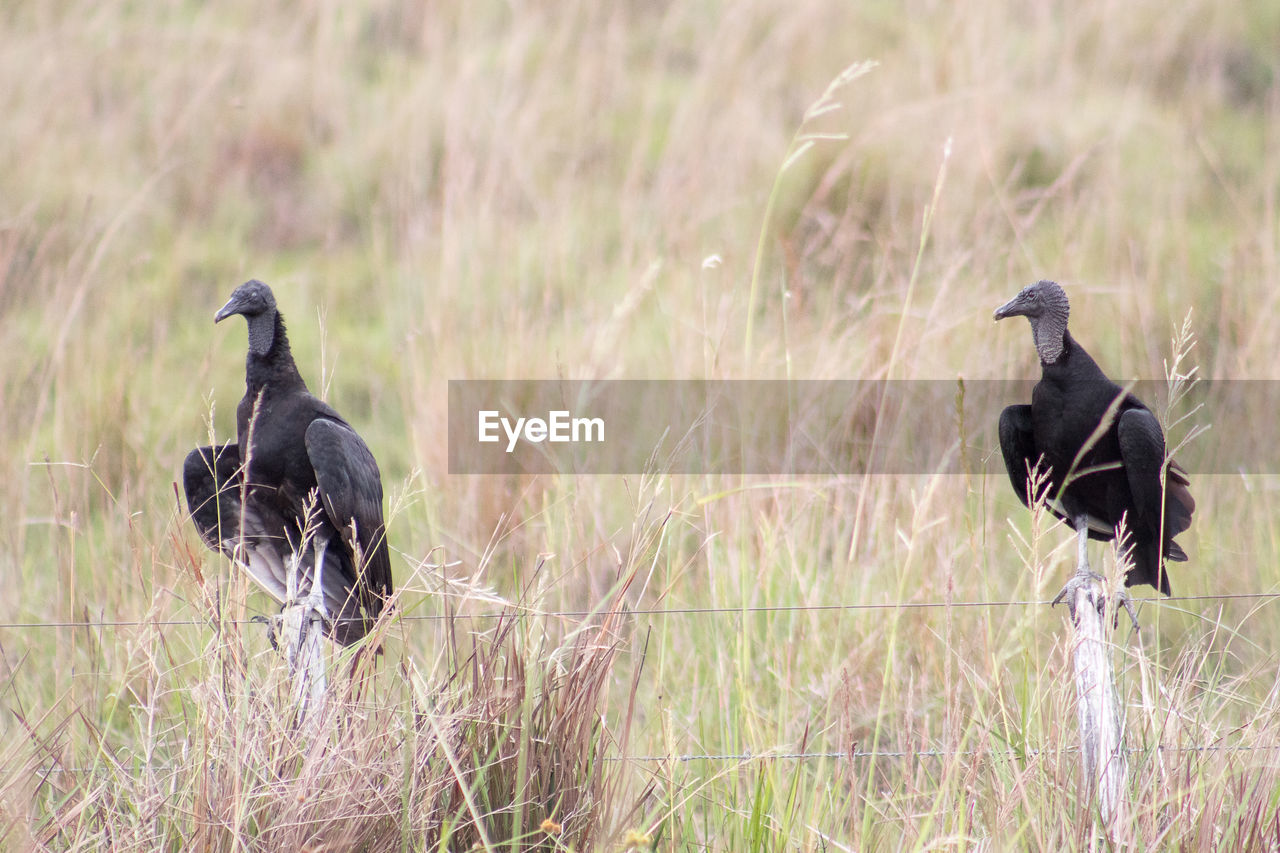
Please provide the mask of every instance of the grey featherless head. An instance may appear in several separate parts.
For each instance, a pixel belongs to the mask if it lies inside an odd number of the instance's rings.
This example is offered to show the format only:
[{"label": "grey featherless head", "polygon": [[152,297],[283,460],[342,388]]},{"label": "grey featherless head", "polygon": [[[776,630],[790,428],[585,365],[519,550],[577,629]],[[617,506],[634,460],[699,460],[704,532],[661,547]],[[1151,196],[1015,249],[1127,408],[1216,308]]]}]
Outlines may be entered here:
[{"label": "grey featherless head", "polygon": [[215,323],[237,314],[245,317],[248,324],[250,352],[259,355],[267,355],[275,341],[278,312],[274,296],[269,286],[258,280],[252,279],[237,287],[226,304],[215,314]]},{"label": "grey featherless head", "polygon": [[1043,364],[1055,363],[1062,354],[1069,313],[1069,303],[1065,292],[1061,286],[1052,281],[1041,280],[1024,288],[1012,299],[995,310],[994,317],[996,321],[1013,316],[1026,316],[1030,322],[1036,347]]}]

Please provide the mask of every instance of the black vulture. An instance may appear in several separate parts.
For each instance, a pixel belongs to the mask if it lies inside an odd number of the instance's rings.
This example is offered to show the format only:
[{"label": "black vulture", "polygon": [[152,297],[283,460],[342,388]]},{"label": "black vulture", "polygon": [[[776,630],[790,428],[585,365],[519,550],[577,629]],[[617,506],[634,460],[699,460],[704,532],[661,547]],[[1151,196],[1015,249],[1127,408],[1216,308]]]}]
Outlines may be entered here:
[{"label": "black vulture", "polygon": [[237,409],[238,442],[194,449],[184,461],[184,488],[192,518],[205,544],[242,564],[258,584],[281,605],[291,604],[286,571],[292,558],[298,561],[298,587],[292,594],[295,601],[310,594],[319,553],[321,590],[328,620],[325,633],[338,644],[349,645],[365,636],[392,593],[392,578],[382,510],[382,485],[376,460],[362,438],[334,409],[310,394],[291,354],[285,326],[269,286],[252,279],[237,288],[215,317],[215,323],[239,313],[248,320],[247,390]]},{"label": "black vulture", "polygon": [[[1195,506],[1185,471],[1171,460],[1166,469],[1166,489],[1161,489],[1161,472],[1166,463],[1164,434],[1155,415],[1137,398],[1110,380],[1067,330],[1069,306],[1065,292],[1057,283],[1042,280],[1025,288],[994,312],[995,321],[1016,315],[1028,317],[1043,371],[1029,405],[1013,405],[1003,410],[999,423],[1000,444],[1008,474],[1021,503],[1029,506],[1028,474],[1039,462],[1047,475],[1047,502],[1053,514],[1077,531],[1080,540],[1077,572],[1054,600],[1054,604],[1098,576],[1088,570],[1087,539],[1113,540],[1118,526],[1124,520],[1131,564],[1124,585],[1150,584],[1166,596],[1172,592],[1162,559],[1182,562],[1188,558],[1173,537],[1188,529]],[[1107,418],[1107,424],[1090,446],[1090,439]],[[1121,598],[1133,618],[1127,595]]]}]

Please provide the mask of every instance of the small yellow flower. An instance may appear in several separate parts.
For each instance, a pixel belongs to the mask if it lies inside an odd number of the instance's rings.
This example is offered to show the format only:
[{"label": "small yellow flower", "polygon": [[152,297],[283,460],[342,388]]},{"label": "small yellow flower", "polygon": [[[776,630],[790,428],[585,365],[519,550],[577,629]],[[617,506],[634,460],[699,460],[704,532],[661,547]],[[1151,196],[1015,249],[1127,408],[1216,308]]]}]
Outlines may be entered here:
[{"label": "small yellow flower", "polygon": [[623,838],[624,850],[644,850],[649,849],[652,843],[651,837],[647,834],[642,833],[635,830],[628,830]]},{"label": "small yellow flower", "polygon": [[544,833],[551,835],[559,835],[563,829],[562,825],[549,818],[545,818],[540,827]]}]

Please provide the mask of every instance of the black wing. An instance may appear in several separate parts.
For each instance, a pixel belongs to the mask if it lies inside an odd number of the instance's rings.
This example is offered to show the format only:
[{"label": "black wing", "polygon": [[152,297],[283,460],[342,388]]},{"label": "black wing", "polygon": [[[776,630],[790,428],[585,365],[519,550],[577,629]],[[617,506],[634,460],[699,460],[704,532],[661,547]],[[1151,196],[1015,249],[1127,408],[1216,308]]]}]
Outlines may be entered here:
[{"label": "black wing", "polygon": [[1122,461],[1133,502],[1132,510],[1136,521],[1153,530],[1160,530],[1162,497],[1160,482],[1160,470],[1164,463],[1165,444],[1162,430],[1156,417],[1146,408],[1130,408],[1121,414],[1117,423],[1117,436]]},{"label": "black wing", "polygon": [[[1167,558],[1176,561],[1186,561],[1186,553],[1171,539],[1189,528],[1195,504],[1188,488],[1189,482],[1183,469],[1175,463],[1170,463],[1166,478],[1166,491],[1162,499],[1159,478],[1165,455],[1165,444],[1162,431],[1155,416],[1147,409],[1130,409],[1122,414],[1118,423],[1117,434],[1136,514],[1152,530],[1164,529],[1164,551]],[[1160,518],[1163,503],[1163,526]]]},{"label": "black wing", "polygon": [[1189,527],[1194,505],[1184,470],[1171,462],[1167,474],[1167,489],[1162,497],[1160,472],[1165,460],[1165,446],[1163,434],[1156,417],[1144,408],[1128,410],[1121,415],[1117,427],[1117,435],[1133,503],[1132,510],[1138,521],[1149,532],[1137,542],[1134,565],[1126,580],[1126,584],[1149,583],[1166,595],[1172,594],[1169,581],[1160,563],[1160,557],[1179,562],[1186,561],[1187,556],[1172,538]]},{"label": "black wing", "polygon": [[[1030,506],[1028,487],[1029,472],[1042,462],[1042,454],[1038,451],[1034,437],[1030,405],[1015,405],[1004,408],[999,423],[999,438],[1007,472],[1016,494],[1025,506]],[[1075,530],[1075,520],[1053,489],[1049,489],[1046,499],[1046,506],[1054,516]],[[1114,537],[1114,530],[1112,526],[1093,512],[1089,512],[1088,536],[1092,539],[1105,541]]]},{"label": "black wing", "polygon": [[1038,462],[1040,457],[1035,444],[1030,405],[1013,405],[1004,409],[999,419],[999,439],[1007,472],[1016,494],[1025,506],[1030,506],[1028,491],[1028,475]]},{"label": "black wing", "polygon": [[[357,586],[363,606],[375,618],[392,592],[392,578],[382,510],[382,485],[376,460],[365,443],[351,427],[339,421],[320,418],[308,425],[305,436],[306,449],[315,474],[323,504],[330,521],[354,552],[356,544],[363,561],[362,567],[357,560]],[[356,538],[352,542],[352,524]]]},{"label": "black wing", "polygon": [[[280,605],[288,604],[288,566],[295,556],[290,536],[291,527],[278,509],[256,497],[252,490],[244,497],[239,451],[235,442],[214,447],[200,447],[190,453],[185,460],[183,475],[184,489],[192,519],[203,541],[212,550],[220,552],[245,569],[260,587]],[[352,595],[352,580],[347,578],[342,554],[326,552],[321,577],[325,605],[334,622],[327,631],[339,644],[348,645],[364,635],[366,627],[356,597]],[[309,594],[314,577],[315,549],[309,548],[297,556],[297,597]]]},{"label": "black wing", "polygon": [[243,503],[243,472],[237,443],[230,443],[213,447],[200,447],[188,454],[184,464],[184,489],[192,519],[202,539],[211,550],[218,551],[244,567],[255,581],[279,604],[287,601],[286,568],[291,549],[286,537],[284,521],[277,512],[250,497],[247,504]]},{"label": "black wing", "polygon": [[[1170,461],[1166,477],[1166,486],[1165,523],[1166,535],[1170,538],[1187,530],[1190,526],[1195,507],[1195,501],[1189,490],[1190,482],[1184,469],[1175,462]],[[1183,561],[1187,559],[1185,552],[1174,543],[1170,542],[1168,558],[1177,561]]]},{"label": "black wing", "polygon": [[234,556],[234,547],[240,536],[242,473],[239,451],[236,442],[221,445],[200,447],[187,454],[183,469],[183,486],[190,514],[200,536],[210,549]]}]

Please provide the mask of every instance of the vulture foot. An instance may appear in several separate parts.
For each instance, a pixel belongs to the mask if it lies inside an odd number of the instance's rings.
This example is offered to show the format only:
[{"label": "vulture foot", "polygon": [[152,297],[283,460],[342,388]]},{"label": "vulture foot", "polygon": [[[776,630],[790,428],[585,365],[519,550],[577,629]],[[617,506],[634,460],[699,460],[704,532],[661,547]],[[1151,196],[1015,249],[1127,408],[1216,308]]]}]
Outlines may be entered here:
[{"label": "vulture foot", "polygon": [[308,594],[289,601],[282,605],[280,615],[274,618],[280,624],[286,624],[287,614],[292,610],[301,610],[301,620],[309,624],[312,616],[319,617],[324,635],[330,635],[334,627],[334,621],[331,617],[325,604],[323,593],[318,583],[313,583],[311,590]]},{"label": "vulture foot", "polygon": [[[1075,604],[1078,591],[1083,587],[1093,587],[1095,582],[1102,584],[1106,583],[1104,577],[1082,566],[1066,583],[1062,589],[1052,601],[1050,606],[1054,606],[1066,600],[1071,617],[1074,623],[1076,619]],[[1135,630],[1140,629],[1133,602],[1123,588],[1116,593],[1116,606],[1113,612],[1113,627],[1118,627],[1119,610],[1122,606],[1130,619]],[[1095,601],[1099,614],[1103,613],[1106,601],[1104,595],[1094,594],[1090,599]]]},{"label": "vulture foot", "polygon": [[282,605],[279,613],[271,616],[256,615],[249,620],[254,623],[260,623],[266,627],[267,638],[272,650],[278,653],[282,651],[281,632],[286,623],[286,612],[292,607],[296,608],[301,607],[307,611],[303,618],[309,618],[310,614],[318,615],[322,623],[322,629],[327,636],[333,629],[334,624],[323,604],[323,595],[308,595]]}]

